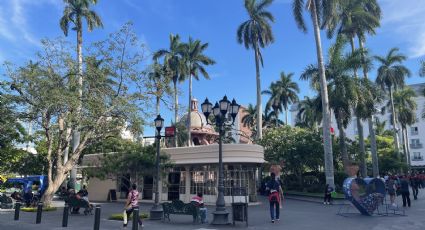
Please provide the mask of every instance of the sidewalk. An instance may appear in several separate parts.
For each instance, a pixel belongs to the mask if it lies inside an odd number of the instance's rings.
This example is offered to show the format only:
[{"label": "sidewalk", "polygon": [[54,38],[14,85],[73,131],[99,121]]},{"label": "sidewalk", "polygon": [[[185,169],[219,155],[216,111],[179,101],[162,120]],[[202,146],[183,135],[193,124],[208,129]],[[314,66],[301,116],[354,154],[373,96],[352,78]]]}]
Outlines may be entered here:
[{"label": "sidewalk", "polygon": [[[308,230],[312,229],[319,230],[339,229],[350,230],[362,230],[366,229],[375,230],[400,229],[419,230],[423,230],[425,225],[425,219],[423,215],[425,208],[425,189],[421,189],[418,201],[412,200],[412,207],[405,210],[407,216],[385,217],[367,217],[359,215],[354,215],[350,217],[343,217],[336,215],[339,205],[330,206],[326,206],[322,204],[292,200],[285,200],[284,206],[281,210],[281,222],[273,224],[270,222],[268,201],[262,196],[259,205],[249,207],[249,224],[248,228],[245,227],[245,223],[237,222],[236,226],[231,225],[227,226],[214,226],[207,224],[192,224],[192,216],[171,215],[171,222],[165,221],[152,221],[146,220],[144,224],[146,229],[169,230],[234,229],[262,229]],[[55,229],[63,229],[61,225],[63,209],[59,208],[56,212],[43,212],[42,223],[38,225],[35,224],[36,213],[29,213],[21,212],[21,217],[19,221],[13,221],[13,211],[5,212],[0,212],[0,229],[11,229],[15,230],[34,229],[46,230]],[[120,213],[123,207],[123,203],[102,203],[101,222],[101,229],[122,229],[122,222],[118,221],[111,221],[106,219],[113,213]],[[68,229],[89,230],[93,229],[94,219],[94,215],[85,216],[83,215],[70,215],[69,220]],[[141,208],[142,212],[149,212],[151,204],[142,204]],[[213,206],[208,206],[208,220],[212,221]],[[397,197],[399,204],[401,201],[401,197]],[[226,208],[230,212],[231,208]],[[131,229],[131,225],[126,229]]]}]

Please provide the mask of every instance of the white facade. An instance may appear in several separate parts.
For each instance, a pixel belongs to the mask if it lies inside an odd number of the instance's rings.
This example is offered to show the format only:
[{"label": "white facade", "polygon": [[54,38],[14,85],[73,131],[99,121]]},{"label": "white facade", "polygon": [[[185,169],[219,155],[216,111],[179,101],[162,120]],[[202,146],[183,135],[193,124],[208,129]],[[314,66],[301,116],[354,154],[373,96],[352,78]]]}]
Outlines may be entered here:
[{"label": "white facade", "polygon": [[[425,98],[422,92],[425,87],[425,83],[409,85],[416,93],[416,98],[417,108],[416,112],[417,122],[411,126],[407,127],[408,141],[410,149],[410,153],[411,163],[412,166],[425,166],[425,150],[424,146],[425,140],[425,119],[422,118],[422,113],[424,110],[425,102]],[[353,116],[351,121],[348,125],[346,130],[346,134],[347,138],[354,139],[357,137],[358,133],[356,118],[357,117]],[[385,129],[388,130],[392,129],[390,113],[390,109],[386,109],[386,113],[383,115],[379,112],[375,115],[381,122],[386,120],[386,125]],[[290,109],[291,115],[291,125],[295,127],[298,110],[298,104],[294,104]],[[362,121],[364,137],[368,137],[369,133],[367,121]],[[334,115],[332,115],[331,122],[331,127],[333,127],[335,131],[335,135],[338,135],[338,131]],[[399,138],[401,144],[402,142],[401,129],[402,128],[398,127],[399,133]],[[387,102],[386,100],[379,108],[382,108]]]}]

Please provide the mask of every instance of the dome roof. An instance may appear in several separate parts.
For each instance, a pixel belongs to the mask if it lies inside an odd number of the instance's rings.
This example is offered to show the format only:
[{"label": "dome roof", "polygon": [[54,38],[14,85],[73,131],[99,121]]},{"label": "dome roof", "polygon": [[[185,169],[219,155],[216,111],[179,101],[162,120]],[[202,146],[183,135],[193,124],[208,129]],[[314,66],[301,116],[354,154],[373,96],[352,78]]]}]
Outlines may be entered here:
[{"label": "dome roof", "polygon": [[[191,128],[195,128],[200,129],[209,126],[207,123],[206,116],[205,118],[204,114],[198,111],[198,102],[196,99],[192,99],[192,110],[190,115],[191,121]],[[187,126],[188,122],[188,115],[187,113],[181,117],[180,122],[184,122]]]}]

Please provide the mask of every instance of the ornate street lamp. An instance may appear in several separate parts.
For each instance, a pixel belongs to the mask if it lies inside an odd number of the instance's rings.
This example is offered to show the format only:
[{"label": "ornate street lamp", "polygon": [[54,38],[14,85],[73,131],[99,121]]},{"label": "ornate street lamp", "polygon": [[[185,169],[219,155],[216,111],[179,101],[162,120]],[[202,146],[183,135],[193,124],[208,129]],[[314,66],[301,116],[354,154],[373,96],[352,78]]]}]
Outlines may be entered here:
[{"label": "ornate street lamp", "polygon": [[[230,102],[225,95],[222,100],[221,100],[212,107],[212,104],[206,99],[204,103],[201,104],[202,110],[208,123],[208,118],[211,113],[214,115],[216,125],[219,129],[219,165],[218,188],[218,195],[216,203],[216,209],[213,213],[214,217],[212,223],[214,225],[224,225],[229,224],[228,216],[229,214],[225,207],[224,190],[224,170],[222,158],[222,141],[224,134],[224,126],[232,126],[234,123],[240,106],[234,99]],[[230,114],[232,122],[231,124],[226,124],[226,114]]]},{"label": "ornate street lamp", "polygon": [[161,137],[162,137],[160,133],[162,128],[164,124],[164,120],[159,114],[154,121],[157,132],[155,137],[156,139],[156,182],[155,198],[155,202],[153,206],[150,211],[150,219],[153,220],[161,220],[163,215],[163,210],[159,203],[159,185],[160,179],[159,181],[160,175],[160,143]]}]

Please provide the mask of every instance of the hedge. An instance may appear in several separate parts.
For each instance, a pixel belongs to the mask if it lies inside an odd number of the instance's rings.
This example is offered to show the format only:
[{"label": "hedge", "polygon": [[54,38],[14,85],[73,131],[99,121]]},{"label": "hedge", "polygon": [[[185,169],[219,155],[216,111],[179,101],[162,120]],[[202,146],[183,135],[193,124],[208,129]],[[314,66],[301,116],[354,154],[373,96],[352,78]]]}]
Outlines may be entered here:
[{"label": "hedge", "polygon": [[[120,214],[112,214],[108,219],[108,220],[112,220],[123,221],[123,213],[118,213]],[[145,213],[141,213],[139,216],[141,217],[139,218],[145,219],[149,218],[149,214]],[[132,213],[129,218],[128,216],[128,220],[131,220],[132,218]]]}]

